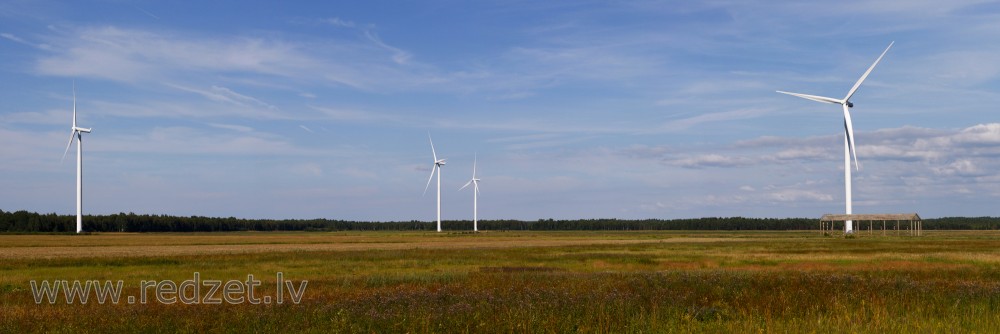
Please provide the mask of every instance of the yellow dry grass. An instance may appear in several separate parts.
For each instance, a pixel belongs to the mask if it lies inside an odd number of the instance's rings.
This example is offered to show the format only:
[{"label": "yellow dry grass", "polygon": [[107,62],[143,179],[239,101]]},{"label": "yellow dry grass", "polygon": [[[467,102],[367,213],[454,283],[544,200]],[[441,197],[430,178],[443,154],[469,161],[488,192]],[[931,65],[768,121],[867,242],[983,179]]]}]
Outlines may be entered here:
[{"label": "yellow dry grass", "polygon": [[148,234],[132,233],[104,233],[92,235],[0,235],[0,259],[76,258],[173,256],[215,254],[239,254],[291,252],[429,249],[512,248],[593,245],[620,245],[650,243],[682,243],[744,241],[748,239],[707,236],[699,236],[679,238],[667,233],[660,234],[644,232],[603,234],[580,232],[499,232],[475,234],[407,232],[319,233],[251,233]]}]

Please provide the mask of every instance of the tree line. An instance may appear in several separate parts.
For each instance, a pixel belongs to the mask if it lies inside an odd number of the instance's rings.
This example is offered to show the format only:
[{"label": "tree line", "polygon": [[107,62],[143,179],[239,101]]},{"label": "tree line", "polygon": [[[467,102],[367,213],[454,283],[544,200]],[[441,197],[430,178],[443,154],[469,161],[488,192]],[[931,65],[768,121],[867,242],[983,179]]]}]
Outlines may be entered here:
[{"label": "tree line", "polygon": [[[365,231],[382,230],[405,231],[436,231],[436,222],[411,221],[376,222],[323,219],[252,219],[193,216],[188,217],[126,213],[105,215],[84,215],[84,231],[93,232],[210,232],[233,231]],[[652,219],[634,220],[612,219],[584,219],[568,220],[540,219],[536,221],[508,220],[481,220],[478,227],[482,230],[522,230],[545,231],[570,230],[796,230],[819,229],[818,219],[804,218],[771,218],[712,217],[691,219]],[[37,213],[25,211],[6,212],[0,209],[0,232],[12,233],[59,232],[75,232],[75,216]],[[924,230],[981,230],[1000,229],[1000,217],[949,217],[924,220]],[[467,231],[472,229],[472,221],[466,220],[442,221],[442,229],[456,231]]]}]

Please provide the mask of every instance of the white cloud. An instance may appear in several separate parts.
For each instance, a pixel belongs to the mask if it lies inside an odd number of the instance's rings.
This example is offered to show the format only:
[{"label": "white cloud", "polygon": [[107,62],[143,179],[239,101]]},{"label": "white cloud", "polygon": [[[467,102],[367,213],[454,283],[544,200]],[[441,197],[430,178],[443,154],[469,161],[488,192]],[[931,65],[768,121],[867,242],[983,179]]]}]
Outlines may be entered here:
[{"label": "white cloud", "polygon": [[210,126],[218,128],[230,130],[240,132],[251,132],[255,130],[251,127],[239,125],[229,124],[209,123]]},{"label": "white cloud", "polygon": [[349,28],[353,28],[356,26],[354,22],[350,21],[342,20],[341,18],[337,17],[334,17],[323,20],[324,24],[325,23],[336,26]]},{"label": "white cloud", "polygon": [[710,154],[702,154],[679,158],[670,162],[675,165],[687,168],[723,167],[737,167],[750,165],[754,162],[752,159],[745,157],[738,157],[721,155],[721,154],[712,153]]},{"label": "white cloud", "polygon": [[784,189],[770,192],[767,196],[770,200],[781,202],[793,202],[814,201],[825,202],[832,201],[833,197],[829,194],[814,191],[798,189]]},{"label": "white cloud", "polygon": [[154,127],[148,133],[139,135],[131,134],[109,134],[90,138],[92,150],[103,152],[128,153],[161,153],[191,155],[207,154],[216,155],[268,155],[291,156],[316,156],[336,153],[332,151],[323,151],[298,147],[293,143],[279,136],[258,131],[240,131],[245,129],[239,126],[216,124],[212,127],[238,130],[234,132],[210,132],[188,127]]},{"label": "white cloud", "polygon": [[324,175],[323,168],[319,164],[313,163],[303,163],[295,165],[291,168],[291,172],[301,175],[316,177]]},{"label": "white cloud", "polygon": [[35,67],[42,75],[94,77],[127,82],[157,80],[178,73],[206,71],[220,73],[231,71],[240,71],[268,75],[288,76],[308,70],[315,62],[292,45],[281,41],[250,38],[234,38],[218,39],[181,36],[108,26],[82,29],[74,36],[56,36],[51,43],[57,46],[52,51],[52,55],[40,59]]},{"label": "white cloud", "polygon": [[974,176],[983,175],[980,169],[972,160],[966,159],[960,159],[955,161],[954,161],[946,166],[940,167],[932,167],[932,169],[937,175],[952,176]]},{"label": "white cloud", "polygon": [[[360,89],[385,89],[393,87],[415,87],[424,74],[398,67],[402,65],[417,66],[410,62],[411,54],[385,43],[373,32],[366,32],[361,40],[286,40],[279,35],[264,38],[258,37],[201,35],[168,31],[155,31],[104,26],[100,27],[85,27],[70,31],[59,31],[47,39],[55,47],[37,61],[34,68],[41,75],[89,77],[129,83],[141,83],[171,81],[191,81],[191,77],[206,79],[231,76],[252,75],[275,80],[289,80],[296,83],[337,83]],[[227,94],[224,87],[215,87],[214,93],[238,99],[236,95]],[[387,51],[390,58],[388,62],[380,60]]]},{"label": "white cloud", "polygon": [[372,42],[376,45],[384,49],[389,51],[393,54],[392,58],[395,63],[400,64],[406,64],[412,56],[412,55],[398,48],[389,45],[383,42],[379,36],[374,32],[370,30],[365,30],[365,36]]},{"label": "white cloud", "polygon": [[220,102],[224,102],[239,106],[243,106],[254,105],[264,107],[268,109],[278,109],[274,106],[263,102],[255,98],[246,95],[240,94],[226,87],[215,86],[211,86],[209,90],[198,89],[175,84],[167,83],[166,85],[173,88],[197,94],[202,96],[210,100]]},{"label": "white cloud", "polygon": [[378,176],[374,171],[370,170],[362,169],[355,167],[350,167],[340,170],[340,173],[356,179],[376,179]]},{"label": "white cloud", "polygon": [[230,121],[234,116],[243,119],[260,120],[301,119],[303,115],[296,115],[265,107],[228,102],[226,96],[214,95],[210,92],[201,91],[210,96],[215,96],[222,100],[215,100],[196,91],[189,91],[205,97],[209,101],[201,102],[185,99],[166,99],[162,100],[158,97],[144,99],[139,102],[120,102],[125,100],[112,101],[96,100],[87,100],[86,103],[89,107],[85,113],[90,116],[109,116],[117,118],[166,118],[170,119],[183,118],[225,118]]},{"label": "white cloud", "polygon": [[952,51],[939,53],[925,59],[926,63],[934,63],[935,80],[942,82],[947,82],[951,85],[956,85],[964,87],[971,87],[1000,77],[1000,64],[997,64],[994,60],[1000,57],[1000,50],[990,50],[988,51]]},{"label": "white cloud", "polygon": [[47,44],[36,44],[25,40],[20,37],[10,33],[0,33],[0,37],[4,38],[17,43],[33,47],[42,50],[49,50],[52,48]]},{"label": "white cloud", "polygon": [[212,91],[216,92],[223,96],[227,97],[230,101],[234,101],[235,104],[246,105],[248,101],[250,104],[254,104],[265,107],[269,109],[278,109],[274,106],[261,101],[253,97],[252,97],[238,93],[228,88],[214,85],[211,87]]},{"label": "white cloud", "polygon": [[952,138],[952,141],[960,144],[991,145],[991,146],[1000,145],[1000,123],[991,123],[989,124],[981,124],[967,128],[963,130]]},{"label": "white cloud", "polygon": [[729,122],[748,119],[755,118],[768,114],[772,110],[763,108],[744,108],[733,110],[700,114],[696,116],[670,121],[662,125],[659,130],[662,131],[675,131],[682,130],[697,126],[704,123],[717,122]]},{"label": "white cloud", "polygon": [[27,42],[20,38],[12,34],[8,33],[0,33],[0,37],[19,43],[24,44],[28,44]]},{"label": "white cloud", "polygon": [[0,114],[0,122],[5,123],[41,124],[52,125],[66,125],[70,124],[71,114],[71,109],[67,108],[66,110],[51,110],[36,112],[16,112],[4,114]]},{"label": "white cloud", "polygon": [[311,108],[322,113],[330,120],[365,122],[387,122],[394,123],[402,121],[404,118],[400,116],[369,111],[325,107],[313,106]]}]

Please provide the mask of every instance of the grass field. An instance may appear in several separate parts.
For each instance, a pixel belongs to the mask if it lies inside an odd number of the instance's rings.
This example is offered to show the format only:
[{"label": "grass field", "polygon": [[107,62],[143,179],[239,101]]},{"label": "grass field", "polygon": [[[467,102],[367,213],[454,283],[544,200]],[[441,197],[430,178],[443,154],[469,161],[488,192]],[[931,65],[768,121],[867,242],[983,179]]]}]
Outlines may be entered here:
[{"label": "grass field", "polygon": [[[0,235],[0,332],[212,331],[403,332],[723,332],[1000,332],[1000,233],[987,231],[951,232],[927,231],[924,237],[862,237],[851,239],[824,237],[814,232],[489,232],[476,234],[404,232],[146,234],[46,235]],[[262,281],[259,294],[276,295],[276,272],[292,282],[308,281],[300,303],[215,305],[99,303],[34,302],[30,280],[123,280],[123,296],[139,295],[142,280],[189,280],[196,271],[202,279],[245,281],[249,273]]]}]

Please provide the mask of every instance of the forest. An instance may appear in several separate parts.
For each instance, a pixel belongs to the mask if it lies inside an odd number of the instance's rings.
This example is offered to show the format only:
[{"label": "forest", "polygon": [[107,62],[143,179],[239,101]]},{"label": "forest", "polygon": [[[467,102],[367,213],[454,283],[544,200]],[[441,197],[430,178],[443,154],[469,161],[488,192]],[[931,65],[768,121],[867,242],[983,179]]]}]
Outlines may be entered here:
[{"label": "forest", "polygon": [[[419,221],[374,222],[325,219],[246,219],[231,217],[176,216],[127,213],[105,215],[84,215],[84,231],[93,232],[205,232],[228,231],[307,231],[422,230],[435,231],[435,222]],[[611,219],[586,219],[568,220],[540,219],[536,221],[508,220],[479,220],[479,230],[523,230],[544,231],[567,230],[795,230],[818,229],[818,219],[808,218],[769,218],[711,217],[691,219],[655,219],[633,220]],[[75,216],[37,213],[20,210],[12,212],[0,210],[0,233],[75,232]],[[924,230],[991,230],[1000,229],[1000,217],[948,217],[924,220]],[[472,221],[466,220],[442,221],[442,229],[450,231],[467,231],[472,229]]]}]

